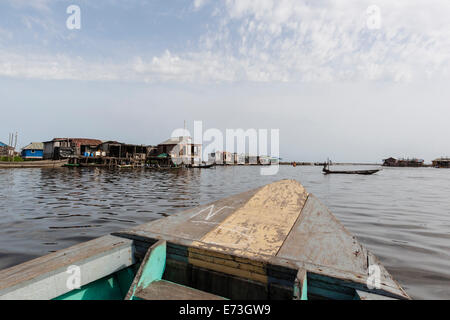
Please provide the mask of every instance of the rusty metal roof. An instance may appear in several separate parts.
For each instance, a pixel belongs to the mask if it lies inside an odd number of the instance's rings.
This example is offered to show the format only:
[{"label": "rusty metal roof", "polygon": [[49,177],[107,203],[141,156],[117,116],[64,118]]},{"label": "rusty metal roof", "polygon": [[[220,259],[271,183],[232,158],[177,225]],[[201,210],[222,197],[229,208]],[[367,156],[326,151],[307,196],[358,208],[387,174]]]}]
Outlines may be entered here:
[{"label": "rusty metal roof", "polygon": [[43,150],[44,148],[44,144],[41,142],[33,142],[23,148],[21,149],[24,150]]},{"label": "rusty metal roof", "polygon": [[102,143],[102,141],[97,139],[83,138],[55,138],[49,141],[45,141],[48,142],[65,141],[69,141],[78,145],[87,145],[96,146]]}]

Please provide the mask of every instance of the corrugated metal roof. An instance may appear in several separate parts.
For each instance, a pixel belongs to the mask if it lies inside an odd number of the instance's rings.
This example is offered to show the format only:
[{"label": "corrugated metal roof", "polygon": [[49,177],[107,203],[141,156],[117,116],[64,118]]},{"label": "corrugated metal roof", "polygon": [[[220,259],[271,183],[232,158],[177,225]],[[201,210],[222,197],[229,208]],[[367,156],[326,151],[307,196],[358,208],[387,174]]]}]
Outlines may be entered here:
[{"label": "corrugated metal roof", "polygon": [[33,142],[23,148],[22,150],[43,150],[44,148],[44,143],[40,142]]},{"label": "corrugated metal roof", "polygon": [[192,139],[189,137],[172,137],[167,140],[159,144],[160,145],[176,145],[180,143],[192,143]]},{"label": "corrugated metal roof", "polygon": [[45,143],[50,142],[61,141],[65,141],[69,140],[72,143],[74,143],[78,145],[87,145],[96,146],[102,143],[102,141],[97,139],[81,138],[55,138],[50,141],[46,141]]},{"label": "corrugated metal roof", "polygon": [[101,144],[102,142],[101,140],[95,139],[77,138],[70,138],[71,142],[76,144],[83,145],[96,145],[94,146]]}]

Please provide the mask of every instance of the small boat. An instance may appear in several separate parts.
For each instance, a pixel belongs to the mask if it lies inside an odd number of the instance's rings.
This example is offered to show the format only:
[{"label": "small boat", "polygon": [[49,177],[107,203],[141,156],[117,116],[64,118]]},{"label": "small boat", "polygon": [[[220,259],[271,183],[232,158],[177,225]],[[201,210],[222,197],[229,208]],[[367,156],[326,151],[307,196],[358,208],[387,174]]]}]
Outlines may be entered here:
[{"label": "small boat", "polygon": [[80,163],[67,163],[62,166],[66,167],[80,167]]},{"label": "small boat", "polygon": [[12,162],[4,161],[0,161],[0,168],[54,168],[61,167],[68,163],[68,159],[63,159],[65,160],[42,160],[28,161]]},{"label": "small boat", "polygon": [[178,170],[184,168],[183,166],[165,166],[155,165],[145,166],[146,169],[159,170]]},{"label": "small boat", "polygon": [[189,166],[192,168],[210,168],[215,167],[216,164],[214,163],[209,164],[203,163],[201,164],[196,164]]},{"label": "small boat", "polygon": [[411,299],[408,295],[374,256],[352,236],[320,201],[295,180],[282,180],[265,186],[197,207],[134,228],[113,233],[0,271],[0,299],[113,300],[158,300],[289,299],[301,300],[312,299],[347,299],[351,300],[392,299]]},{"label": "small boat", "polygon": [[330,162],[328,162],[324,164],[324,166],[322,170],[325,175],[330,174],[350,174],[367,175],[371,175],[380,171],[380,169],[366,170],[355,170],[339,171],[329,170]]},{"label": "small boat", "polygon": [[371,175],[380,171],[380,169],[368,170],[363,170],[345,171],[332,171],[327,169],[323,169],[323,173],[326,174],[350,174],[367,175]]},{"label": "small boat", "polygon": [[129,164],[126,164],[122,165],[117,165],[117,168],[122,169],[128,169],[133,168],[133,166]]}]

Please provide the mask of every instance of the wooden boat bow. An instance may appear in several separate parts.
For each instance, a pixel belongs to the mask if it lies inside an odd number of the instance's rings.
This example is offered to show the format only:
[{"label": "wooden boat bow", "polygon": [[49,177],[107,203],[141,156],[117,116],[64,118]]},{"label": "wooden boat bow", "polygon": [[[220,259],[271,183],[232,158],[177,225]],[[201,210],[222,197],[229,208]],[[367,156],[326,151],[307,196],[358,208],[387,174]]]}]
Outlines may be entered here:
[{"label": "wooden boat bow", "polygon": [[[300,298],[351,299],[409,299],[408,295],[390,275],[377,259],[358,242],[314,195],[308,193],[301,184],[293,180],[284,180],[204,205],[127,230],[114,233],[102,242],[104,248],[110,242],[122,243],[123,249],[132,251],[121,251],[124,269],[143,259],[140,269],[145,268],[150,250],[159,244],[164,245],[164,265],[156,284],[144,296],[148,297],[164,288],[173,288],[174,283],[197,290],[189,295],[198,296],[198,290],[231,299],[285,299]],[[29,262],[0,272],[0,286],[0,298],[20,297],[27,285],[33,284],[33,280],[54,276],[64,265],[61,252],[83,252],[78,263],[83,266],[83,259],[97,260],[86,255],[85,247],[95,248],[97,239],[39,259],[41,263]],[[379,287],[368,288],[371,265],[379,269]],[[76,293],[66,292],[60,288],[46,298],[71,297]],[[112,246],[110,250],[117,256],[117,247]],[[40,269],[42,262],[49,267],[44,270]],[[77,259],[73,257],[67,263],[74,264]],[[99,278],[102,274],[91,277],[91,281]],[[19,273],[25,268],[28,276]],[[56,270],[50,269],[53,261]]]}]

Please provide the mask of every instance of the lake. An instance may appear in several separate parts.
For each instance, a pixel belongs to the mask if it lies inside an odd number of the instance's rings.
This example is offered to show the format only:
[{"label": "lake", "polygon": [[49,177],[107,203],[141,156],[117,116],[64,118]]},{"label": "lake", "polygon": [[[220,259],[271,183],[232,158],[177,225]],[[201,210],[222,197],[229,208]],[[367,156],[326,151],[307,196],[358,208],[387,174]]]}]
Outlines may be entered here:
[{"label": "lake", "polygon": [[[314,193],[361,242],[378,257],[388,270],[414,299],[450,299],[450,170],[430,168],[386,168],[373,176],[339,175],[323,175],[319,166],[280,166],[278,174],[271,176],[260,175],[260,166],[231,166],[212,169],[194,169],[171,172],[136,169],[115,170],[72,168],[48,169],[0,169],[0,269],[97,237],[144,223],[196,206],[251,189],[282,179],[296,179],[304,185],[310,193]],[[338,167],[345,168],[371,169],[364,166]]]}]

